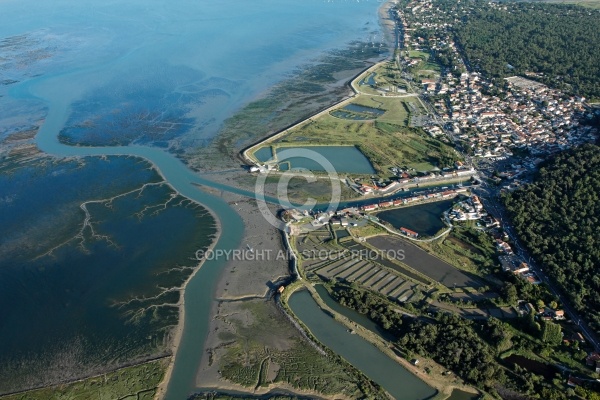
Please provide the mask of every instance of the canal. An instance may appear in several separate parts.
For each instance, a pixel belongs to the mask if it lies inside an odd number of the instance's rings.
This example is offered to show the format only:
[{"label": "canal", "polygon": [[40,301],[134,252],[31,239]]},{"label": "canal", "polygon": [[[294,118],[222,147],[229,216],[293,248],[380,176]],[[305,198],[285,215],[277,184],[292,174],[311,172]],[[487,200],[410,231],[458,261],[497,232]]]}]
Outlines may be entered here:
[{"label": "canal", "polygon": [[380,385],[396,399],[413,400],[430,399],[438,392],[389,357],[372,344],[358,335],[349,333],[346,327],[329,316],[319,307],[308,291],[304,290],[293,294],[290,298],[288,304],[293,312],[308,328],[320,342],[342,357],[372,380]]}]

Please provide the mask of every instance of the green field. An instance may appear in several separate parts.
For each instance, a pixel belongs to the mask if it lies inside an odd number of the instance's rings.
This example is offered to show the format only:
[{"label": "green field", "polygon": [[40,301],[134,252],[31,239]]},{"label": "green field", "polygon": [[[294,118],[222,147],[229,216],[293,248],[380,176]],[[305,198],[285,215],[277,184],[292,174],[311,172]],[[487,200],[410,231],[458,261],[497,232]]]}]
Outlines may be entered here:
[{"label": "green field", "polygon": [[368,237],[381,234],[387,234],[387,231],[381,226],[369,223],[362,226],[358,226],[349,228],[349,229],[353,236],[358,237]]},{"label": "green field", "polygon": [[413,113],[413,109],[418,111],[419,114],[425,114],[426,112],[422,107],[416,97],[390,98],[364,96],[360,96],[353,104],[382,109],[386,111],[383,115],[377,118],[377,121],[389,123],[401,126],[408,126],[410,117]]},{"label": "green field", "polygon": [[159,360],[121,369],[107,374],[71,383],[5,396],[0,396],[1,400],[108,400],[121,399],[152,400],[156,393],[157,388],[162,380],[169,362],[168,357]]},{"label": "green field", "polygon": [[[392,91],[391,95],[402,94],[400,93],[393,93],[396,87],[403,90],[408,90],[408,84],[402,77],[394,61],[390,61],[382,64],[377,68],[362,75],[356,80],[356,87],[363,93],[367,94],[380,95],[384,92]],[[369,76],[376,83],[374,84],[370,83]]]},{"label": "green field", "polygon": [[[428,115],[417,95],[411,93],[401,94],[397,92],[384,97],[376,88],[384,86],[406,84],[397,81],[399,75],[395,62],[384,62],[374,69],[364,73],[353,82],[353,86],[360,92],[351,102],[340,106],[332,112],[315,117],[296,127],[276,139],[265,141],[254,153],[269,146],[275,147],[300,145],[304,146],[327,145],[355,145],[368,158],[380,177],[388,177],[390,167],[411,168],[419,172],[425,172],[452,166],[459,158],[458,153],[450,146],[426,134],[422,129],[413,127],[423,123],[422,117]],[[423,58],[423,66],[439,71],[439,66],[429,63],[429,53],[411,51],[411,55]],[[351,105],[367,107],[374,110],[370,113],[369,109],[344,111]],[[354,118],[367,115],[369,118]],[[369,87],[373,93],[368,92]],[[385,111],[380,115],[376,114]]]},{"label": "green field", "polygon": [[440,258],[460,269],[474,273],[483,276],[487,275],[481,271],[489,270],[498,263],[494,244],[487,234],[479,232],[470,228],[456,228],[447,236],[429,243],[419,242],[419,246],[435,254]]},{"label": "green field", "polygon": [[[356,146],[369,160],[379,176],[383,178],[389,177],[391,167],[398,167],[419,172],[427,172],[452,166],[461,157],[451,146],[426,134],[419,126],[428,112],[424,108],[417,95],[410,93],[402,94],[398,92],[382,95],[381,91],[375,90],[379,87],[393,85],[397,87],[407,83],[396,81],[400,75],[395,62],[384,62],[374,69],[364,73],[353,82],[354,88],[360,91],[352,101],[341,105],[331,112],[314,117],[295,127],[275,139],[266,140],[258,147],[253,149],[252,155],[268,147],[307,146]],[[411,55],[423,58],[423,66],[439,72],[439,66],[429,63],[429,53],[411,51]],[[369,109],[352,108],[346,109],[350,106],[361,106]],[[368,92],[369,87],[373,93]]]},{"label": "green field", "polygon": [[[458,158],[458,154],[449,146],[428,136],[419,129],[414,129],[401,125],[385,122],[385,113],[382,121],[378,120],[374,122],[358,122],[336,118],[329,115],[325,115],[294,130],[288,135],[279,139],[279,144],[299,143],[306,145],[324,145],[328,144],[355,145],[367,156],[380,175],[389,176],[389,167],[396,166],[414,168],[418,171],[429,171],[436,167],[440,168],[451,166]],[[392,120],[401,116],[401,111],[396,111],[396,116],[388,117]],[[369,103],[360,97],[361,104],[369,105]]]},{"label": "green field", "polygon": [[424,61],[426,61],[429,59],[430,55],[428,52],[426,52],[418,50],[409,50],[408,52],[408,56],[412,58],[420,58]]},{"label": "green field", "polygon": [[409,57],[414,58],[419,58],[423,61],[409,68],[411,72],[420,77],[433,77],[440,74],[441,70],[440,65],[435,62],[434,61],[429,53],[421,51],[415,50],[411,50],[407,52]]}]

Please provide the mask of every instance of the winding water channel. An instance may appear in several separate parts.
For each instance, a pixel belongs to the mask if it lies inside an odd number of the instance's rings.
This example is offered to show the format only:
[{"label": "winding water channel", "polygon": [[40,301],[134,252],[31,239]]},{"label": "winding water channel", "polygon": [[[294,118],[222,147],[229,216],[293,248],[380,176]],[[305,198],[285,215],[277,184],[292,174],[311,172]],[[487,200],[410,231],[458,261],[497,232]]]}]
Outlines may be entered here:
[{"label": "winding water channel", "polygon": [[[182,195],[207,207],[218,221],[224,235],[220,235],[214,249],[234,249],[240,246],[244,230],[243,220],[224,200],[199,189],[196,184],[255,198],[252,192],[211,181],[195,173],[173,155],[157,147],[135,146],[107,146],[89,147],[65,145],[59,142],[58,135],[65,126],[72,111],[73,100],[80,98],[84,92],[94,85],[90,82],[103,70],[110,68],[125,60],[142,47],[138,45],[124,52],[121,57],[87,67],[66,70],[53,76],[42,76],[29,79],[14,87],[10,94],[14,100],[40,99],[48,106],[48,112],[35,139],[40,150],[48,154],[60,157],[113,156],[127,156],[143,158],[153,164],[168,184]],[[184,399],[197,389],[195,383],[196,372],[203,352],[203,345],[208,329],[210,306],[216,281],[226,260],[222,259],[210,259],[205,262],[202,267],[188,283],[185,293],[185,323],[166,397],[168,399]],[[364,355],[365,359],[352,362],[358,367],[370,371],[374,364],[382,363],[398,373],[391,379],[382,381],[377,370],[371,378],[379,382],[391,393],[402,394],[402,399],[423,399],[430,393],[431,389],[381,352],[375,363],[371,355]],[[311,327],[311,318],[319,318],[321,310],[313,310],[310,306],[299,315]],[[353,343],[340,342],[331,348],[346,357],[353,348]],[[266,201],[279,203],[277,199],[266,197]],[[368,348],[368,344],[360,344],[363,348]],[[362,202],[347,203],[357,205]],[[363,357],[358,352],[355,357]]]},{"label": "winding water channel", "polygon": [[[239,246],[242,238],[244,227],[241,217],[223,200],[202,191],[192,184],[200,184],[253,197],[252,193],[209,181],[202,178],[190,171],[180,160],[160,149],[140,146],[114,147],[73,147],[62,144],[58,141],[57,134],[63,126],[69,111],[65,103],[53,103],[46,120],[36,138],[38,147],[46,153],[62,157],[77,156],[97,156],[120,155],[141,157],[152,163],[160,172],[166,181],[179,193],[209,208],[218,220],[221,227],[228,234],[219,236],[215,248],[234,249]],[[184,330],[177,354],[173,372],[168,387],[166,399],[184,399],[195,390],[195,376],[202,353],[209,322],[208,316],[215,283],[226,260],[216,258],[205,262],[203,266],[189,282],[185,292],[185,319]]]},{"label": "winding water channel", "polygon": [[[198,184],[254,198],[254,193],[207,180],[189,170],[179,159],[164,151],[156,148],[140,146],[108,147],[75,147],[62,144],[58,141],[57,134],[64,124],[69,112],[67,104],[54,102],[45,121],[36,138],[37,144],[42,151],[56,156],[69,157],[122,155],[140,157],[149,161],[158,169],[166,181],[179,193],[209,208],[218,220],[225,235],[220,235],[214,249],[233,249],[239,247],[244,229],[242,218],[223,200],[207,193],[194,186]],[[426,399],[432,394],[432,389],[363,339],[354,335],[346,341],[331,340],[344,328],[333,320],[326,321],[325,316],[308,294],[299,293],[293,296],[290,304],[299,317],[323,343],[345,358],[394,395],[404,399]],[[195,376],[201,358],[209,321],[208,315],[215,282],[226,261],[222,258],[205,261],[203,266],[189,282],[185,292],[185,321],[183,333],[167,392],[166,399],[184,399],[196,389]],[[275,198],[267,198],[267,201],[276,202]],[[357,347],[362,351],[355,351]]]}]

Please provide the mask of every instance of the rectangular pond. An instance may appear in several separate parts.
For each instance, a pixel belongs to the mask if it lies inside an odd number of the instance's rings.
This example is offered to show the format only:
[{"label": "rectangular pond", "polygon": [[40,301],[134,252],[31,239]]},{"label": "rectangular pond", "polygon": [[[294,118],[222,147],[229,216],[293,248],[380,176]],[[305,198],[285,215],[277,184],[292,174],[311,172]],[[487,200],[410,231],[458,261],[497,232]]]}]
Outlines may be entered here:
[{"label": "rectangular pond", "polygon": [[273,155],[272,150],[270,146],[266,146],[268,147],[263,147],[255,151],[253,154],[256,159],[261,162],[266,162],[272,159]]},{"label": "rectangular pond", "polygon": [[378,236],[367,239],[368,244],[383,251],[388,251],[392,250],[400,252],[401,251],[404,257],[400,261],[417,271],[450,288],[457,287],[469,287],[478,288],[483,286],[482,282],[473,274],[458,269],[432,254],[402,238],[393,236]]},{"label": "rectangular pond", "polygon": [[432,236],[445,227],[442,217],[444,212],[452,207],[453,200],[446,200],[419,205],[388,210],[377,213],[376,216],[381,220],[390,223],[394,228],[399,229],[403,227],[410,229],[417,232],[421,235],[428,236]]},{"label": "rectangular pond", "polygon": [[477,400],[482,397],[478,394],[476,394],[457,389],[454,389],[451,394],[451,396],[446,400]]},{"label": "rectangular pond", "polygon": [[372,174],[376,172],[367,157],[355,146],[295,146],[293,147],[278,147],[275,151],[282,170],[291,168],[292,170],[303,169],[320,172],[325,172],[327,167],[321,162],[322,157],[330,162],[337,173]]}]

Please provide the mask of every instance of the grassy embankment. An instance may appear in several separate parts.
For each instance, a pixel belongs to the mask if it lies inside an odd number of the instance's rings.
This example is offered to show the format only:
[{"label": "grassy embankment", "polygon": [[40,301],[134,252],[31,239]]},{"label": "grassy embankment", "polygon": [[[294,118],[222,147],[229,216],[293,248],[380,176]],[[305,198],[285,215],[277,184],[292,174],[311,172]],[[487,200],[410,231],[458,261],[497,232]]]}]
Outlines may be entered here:
[{"label": "grassy embankment", "polygon": [[[390,61],[380,64],[380,66],[367,73],[363,74],[354,81],[354,87],[359,89],[362,93],[366,94],[379,95],[388,91],[397,91],[394,93],[389,93],[396,95],[402,94],[402,90],[409,91],[409,86],[405,80],[401,77],[401,73],[398,69],[393,61]],[[392,88],[398,88],[399,90],[394,89]],[[374,86],[370,84],[375,83]]]},{"label": "grassy embankment", "polygon": [[497,256],[493,241],[487,233],[458,227],[454,229],[447,237],[443,237],[433,242],[422,242],[416,243],[421,247],[447,262],[460,269],[476,274],[481,274],[481,269],[487,267],[489,268],[497,263]]},{"label": "grassy embankment", "polygon": [[[355,145],[366,155],[379,175],[385,177],[389,177],[389,168],[393,166],[412,168],[418,171],[426,171],[449,166],[459,158],[451,147],[428,136],[419,129],[409,128],[398,120],[405,120],[406,110],[399,109],[397,104],[396,108],[390,107],[391,111],[389,118],[386,114],[374,121],[354,121],[340,119],[329,115],[325,115],[298,128],[276,142],[274,146],[313,145]],[[375,101],[383,103],[385,107],[394,101],[399,102],[403,108],[406,100],[378,98],[365,100],[362,97],[355,103],[372,107]],[[393,120],[399,124],[388,122]]]},{"label": "grassy embankment", "polygon": [[[345,104],[328,113],[324,113],[292,128],[286,134],[267,141],[253,151],[270,146],[275,148],[299,145],[355,145],[365,154],[381,177],[389,177],[389,167],[395,166],[413,168],[417,171],[427,171],[452,165],[459,157],[452,147],[428,135],[419,128],[409,128],[411,118],[416,115],[422,115],[426,113],[415,95],[403,95],[395,93],[385,93],[391,96],[384,96],[382,91],[376,89],[388,87],[391,83],[400,85],[405,81],[399,82],[398,74],[388,61],[371,71],[366,72],[354,80],[353,86],[360,91],[350,103],[375,109],[384,112],[379,116],[366,112],[367,117],[376,117],[368,120],[344,119],[330,114],[344,108]],[[370,76],[378,83],[374,85],[359,84]],[[350,112],[352,116],[364,113]]]}]

